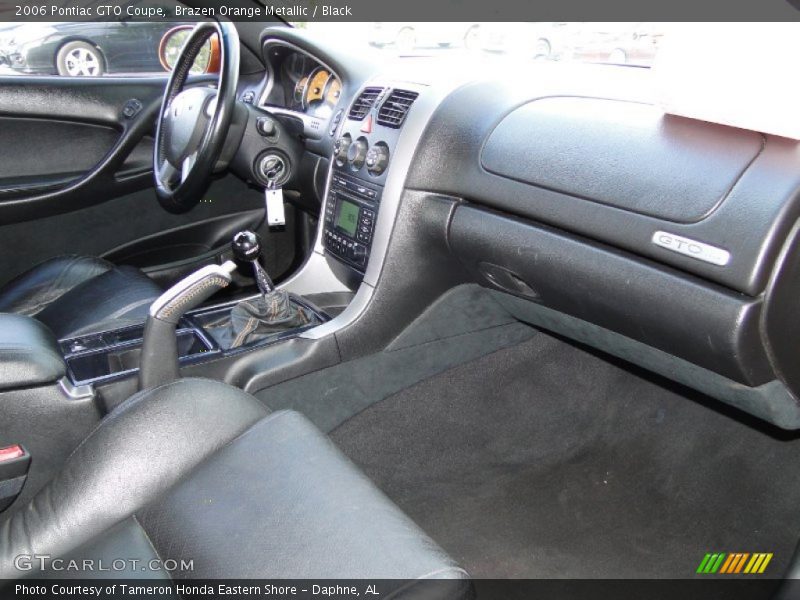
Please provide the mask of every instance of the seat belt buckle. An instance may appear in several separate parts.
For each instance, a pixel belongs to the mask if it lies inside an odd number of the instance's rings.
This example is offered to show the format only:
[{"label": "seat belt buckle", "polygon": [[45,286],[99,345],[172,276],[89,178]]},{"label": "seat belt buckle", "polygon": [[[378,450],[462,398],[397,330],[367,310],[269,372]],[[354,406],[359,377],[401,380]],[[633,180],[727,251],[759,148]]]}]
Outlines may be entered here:
[{"label": "seat belt buckle", "polygon": [[15,444],[0,448],[0,513],[8,508],[18,497],[26,482],[31,462],[31,456],[22,445]]}]

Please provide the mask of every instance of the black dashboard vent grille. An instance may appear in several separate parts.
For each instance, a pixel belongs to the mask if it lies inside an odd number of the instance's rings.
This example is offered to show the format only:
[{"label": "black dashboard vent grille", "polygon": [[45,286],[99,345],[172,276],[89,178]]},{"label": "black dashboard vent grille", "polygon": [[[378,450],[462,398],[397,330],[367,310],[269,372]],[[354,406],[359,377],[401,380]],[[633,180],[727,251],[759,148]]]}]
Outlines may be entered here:
[{"label": "black dashboard vent grille", "polygon": [[399,89],[395,89],[383,103],[379,111],[377,119],[378,124],[394,128],[399,128],[401,127],[412,104],[418,96],[418,93]]},{"label": "black dashboard vent grille", "polygon": [[348,115],[349,119],[358,121],[363,120],[370,110],[383,89],[379,87],[366,87],[353,103]]}]

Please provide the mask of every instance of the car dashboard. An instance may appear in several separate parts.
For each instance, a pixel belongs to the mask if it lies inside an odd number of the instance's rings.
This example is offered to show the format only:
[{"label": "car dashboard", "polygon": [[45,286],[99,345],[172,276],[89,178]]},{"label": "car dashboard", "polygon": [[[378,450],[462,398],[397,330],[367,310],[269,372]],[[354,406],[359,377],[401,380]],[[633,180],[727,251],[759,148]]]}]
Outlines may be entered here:
[{"label": "car dashboard", "polygon": [[[357,292],[352,307],[308,338],[354,324],[380,290],[402,279],[405,302],[412,305],[458,276],[487,288],[519,320],[564,335],[641,366],[787,429],[800,428],[800,369],[792,341],[800,334],[789,315],[794,291],[800,286],[795,221],[800,211],[800,160],[795,141],[664,114],[657,106],[648,70],[592,65],[537,65],[525,82],[481,74],[469,66],[460,72],[412,63],[358,71],[348,70],[348,59],[299,31],[265,31],[267,75],[259,96],[262,109],[301,120],[319,160],[320,222],[311,258],[286,285],[299,293],[322,290],[331,283]],[[442,272],[424,266],[433,259],[450,261]]]}]

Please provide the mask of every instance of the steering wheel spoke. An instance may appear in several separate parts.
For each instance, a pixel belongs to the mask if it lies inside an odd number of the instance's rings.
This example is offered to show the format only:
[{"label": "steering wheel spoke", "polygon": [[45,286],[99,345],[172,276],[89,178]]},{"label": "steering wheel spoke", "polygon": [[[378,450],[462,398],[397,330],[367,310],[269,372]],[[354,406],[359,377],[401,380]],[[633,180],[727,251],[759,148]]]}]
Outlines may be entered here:
[{"label": "steering wheel spoke", "polygon": [[197,152],[194,152],[183,160],[181,168],[181,182],[183,183],[188,178],[195,163],[197,159]]},{"label": "steering wheel spoke", "polygon": [[167,186],[172,186],[176,177],[177,170],[168,160],[164,160],[159,167],[158,172],[158,176],[161,182],[163,182]]}]

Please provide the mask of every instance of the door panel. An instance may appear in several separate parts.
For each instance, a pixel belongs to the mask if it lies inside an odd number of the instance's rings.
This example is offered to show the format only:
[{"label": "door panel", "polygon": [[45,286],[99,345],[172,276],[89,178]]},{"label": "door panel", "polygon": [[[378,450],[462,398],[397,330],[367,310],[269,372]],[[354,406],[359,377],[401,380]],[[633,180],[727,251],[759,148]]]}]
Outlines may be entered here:
[{"label": "door panel", "polygon": [[[258,227],[263,218],[263,195],[230,175],[213,183],[198,206],[188,214],[174,215],[166,212],[158,205],[153,190],[146,190],[121,197],[81,210],[31,221],[0,226],[0,286],[16,275],[49,258],[62,254],[76,254],[102,256],[114,262],[142,267],[164,286],[208,259],[208,253],[227,249],[232,234],[239,226]],[[266,266],[274,276],[282,275],[293,263],[295,255],[295,232],[287,213],[287,225],[284,231],[271,232],[263,226],[259,231],[263,241]],[[174,269],[172,263],[183,262],[180,269]],[[196,254],[186,253],[192,246]]]},{"label": "door panel", "polygon": [[[215,217],[186,224],[135,240],[105,253],[102,257],[114,263],[130,265],[141,268],[153,279],[164,287],[204,264],[220,263],[221,255],[227,255],[230,243],[235,233],[244,229],[259,230],[264,218],[264,209],[260,207]],[[261,234],[270,244],[277,243],[278,239],[267,231]],[[280,266],[273,262],[272,267],[274,273]]]},{"label": "door panel", "polygon": [[[43,260],[62,254],[103,255],[115,262],[130,263],[143,268],[163,285],[227,249],[231,234],[243,228],[257,228],[263,221],[263,195],[230,174],[214,182],[196,208],[184,216],[168,214],[157,204],[152,187],[151,159],[153,148],[152,133],[165,78],[101,78],[31,77],[0,77],[0,196],[0,285]],[[276,277],[293,263],[295,254],[294,228],[290,226],[275,234],[262,230],[268,267]],[[130,119],[122,111],[133,98],[141,104],[141,111]],[[206,83],[207,77],[193,79],[193,84]]]},{"label": "door panel", "polygon": [[[2,117],[0,121],[0,164],[4,165],[0,178],[0,188],[7,188],[22,180],[33,180],[45,178],[61,179],[78,177],[98,163],[111,148],[119,137],[119,133],[112,128],[92,124],[36,119]],[[71,146],[71,152],[63,152],[66,146]]]},{"label": "door panel", "polygon": [[[107,77],[89,78],[9,76],[0,78],[0,119],[9,127],[0,129],[0,146],[10,153],[19,152],[27,160],[38,162],[39,166],[22,169],[36,174],[21,187],[14,185],[0,187],[0,223],[20,222],[80,209],[149,187],[153,183],[148,161],[141,161],[141,145],[152,147],[152,133],[166,79],[162,77],[142,78]],[[142,108],[135,114],[127,117],[125,110],[133,101]],[[4,168],[2,179],[13,181],[19,174]],[[207,76],[193,78],[192,84],[202,84],[210,81]],[[34,126],[39,135],[27,135],[25,125]],[[134,162],[140,167],[131,170],[130,155],[139,156]],[[74,169],[64,162],[73,161]]]},{"label": "door panel", "polygon": [[214,217],[157,233],[125,244],[104,254],[103,258],[116,263],[122,263],[142,268],[150,268],[172,262],[183,261],[215,250],[228,244],[235,233],[244,229],[257,229],[264,215],[263,209],[259,207],[252,210],[247,210],[233,214]]}]

